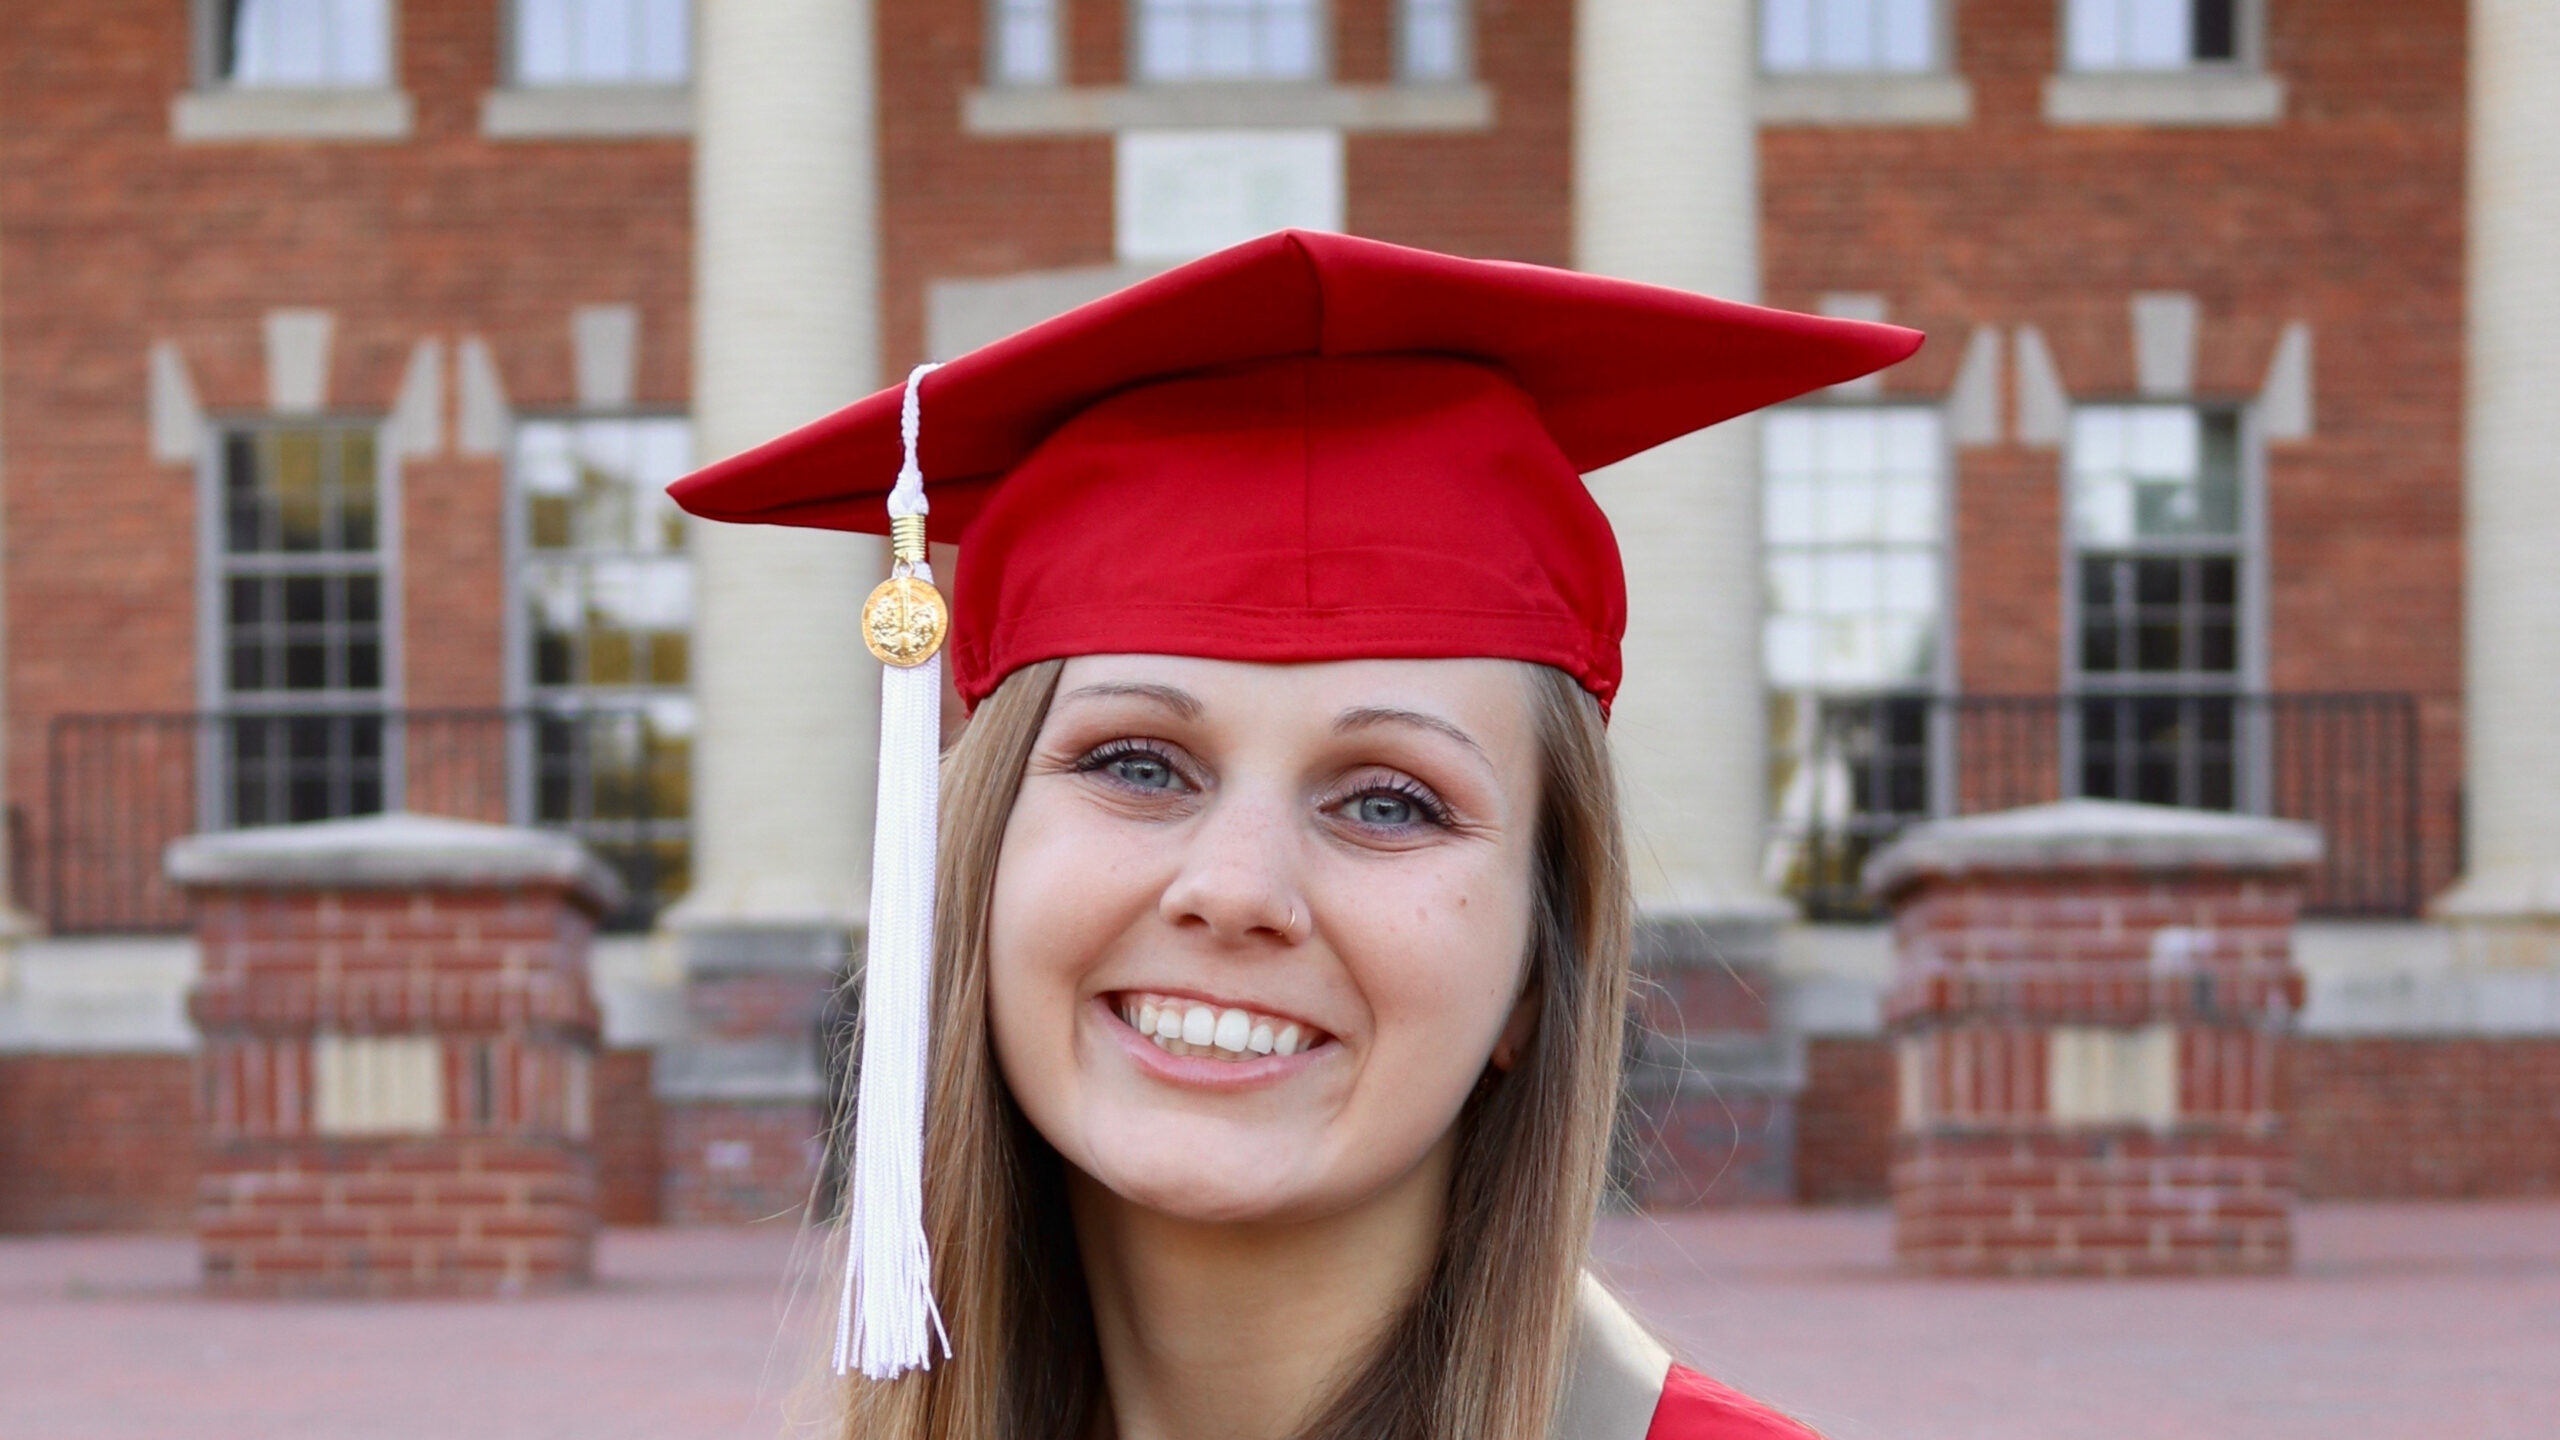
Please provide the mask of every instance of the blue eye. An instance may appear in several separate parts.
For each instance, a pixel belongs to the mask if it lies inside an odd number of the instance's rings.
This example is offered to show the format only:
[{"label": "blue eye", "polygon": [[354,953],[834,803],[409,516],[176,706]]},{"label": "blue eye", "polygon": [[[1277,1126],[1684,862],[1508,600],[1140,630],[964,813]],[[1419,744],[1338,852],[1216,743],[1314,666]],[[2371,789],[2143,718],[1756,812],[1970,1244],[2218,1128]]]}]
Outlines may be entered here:
[{"label": "blue eye", "polygon": [[1178,777],[1172,766],[1161,757],[1142,752],[1125,752],[1105,760],[1101,768],[1121,782],[1142,789],[1170,789],[1177,781]]},{"label": "blue eye", "polygon": [[1371,792],[1354,798],[1350,808],[1353,818],[1363,824],[1394,828],[1413,824],[1419,817],[1417,808],[1412,801],[1402,796],[1385,792]]}]

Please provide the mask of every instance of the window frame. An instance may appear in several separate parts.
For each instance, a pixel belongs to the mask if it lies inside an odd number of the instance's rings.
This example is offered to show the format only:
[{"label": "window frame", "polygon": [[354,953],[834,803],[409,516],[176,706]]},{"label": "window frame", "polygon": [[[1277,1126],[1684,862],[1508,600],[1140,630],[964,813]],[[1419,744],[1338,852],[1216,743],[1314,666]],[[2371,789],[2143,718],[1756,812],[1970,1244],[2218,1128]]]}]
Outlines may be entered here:
[{"label": "window frame", "polygon": [[1312,16],[1312,63],[1309,75],[1290,79],[1257,74],[1230,76],[1188,76],[1173,78],[1156,78],[1146,74],[1144,64],[1144,28],[1146,0],[1126,0],[1126,69],[1128,85],[1139,88],[1258,86],[1325,86],[1335,83],[1334,5],[1328,0],[1306,0]]},{"label": "window frame", "polygon": [[[308,415],[248,414],[208,416],[197,473],[196,657],[199,710],[224,717],[381,716],[383,720],[381,791],[386,812],[401,808],[405,778],[400,713],[405,702],[405,621],[401,460],[387,416],[324,411]],[[226,453],[232,438],[298,430],[369,431],[375,455],[375,534],[373,575],[377,576],[381,683],[375,690],[235,692],[230,683],[228,588],[236,573],[227,540]],[[228,719],[199,727],[197,777],[199,827],[208,831],[237,828],[231,797]],[[353,563],[311,564],[331,552],[314,552],[287,566],[249,567],[317,574],[351,574],[366,568]]]},{"label": "window frame", "polygon": [[[2234,812],[2262,814],[2269,810],[2271,738],[2264,708],[2250,702],[2266,692],[2268,669],[2268,543],[2265,510],[2265,442],[2254,402],[2207,396],[2116,396],[2074,398],[2063,444],[2059,447],[2061,626],[2060,672],[2065,700],[2062,717],[2060,794],[2082,796],[2081,703],[2114,698],[2233,698]],[[2237,522],[2229,542],[2195,537],[2137,540],[2125,545],[2083,546],[2073,524],[2077,419],[2084,410],[2182,409],[2230,418],[2235,426]],[[2228,678],[2208,672],[2088,672],[2082,665],[2082,628],[2085,618],[2080,565],[2084,552],[2170,557],[2231,555],[2237,560],[2235,666]]]},{"label": "window frame", "polygon": [[604,93],[638,91],[685,91],[693,85],[700,56],[700,0],[684,0],[686,39],[684,75],[674,80],[631,78],[615,80],[528,80],[521,71],[521,30],[525,0],[499,0],[499,90],[551,94]]},{"label": "window frame", "polygon": [[[2070,52],[2071,11],[2078,0],[2055,0],[2055,75],[2067,77],[2141,77],[2226,76],[2256,74],[2264,71],[2265,0],[2230,0],[2234,8],[2234,56],[2229,59],[2200,60],[2190,56],[2184,64],[2173,67],[2116,66],[2089,69],[2073,64]],[[2179,0],[2191,7],[2197,0]]]},{"label": "window frame", "polygon": [[1958,75],[1955,59],[1956,25],[1954,0],[1924,0],[1930,11],[1928,30],[1930,50],[1929,63],[1920,69],[1850,68],[1809,67],[1801,69],[1771,69],[1767,64],[1766,40],[1770,0],[1755,0],[1752,11],[1754,76],[1762,80],[1817,82],[1889,81]]},{"label": "window frame", "polygon": [[[682,687],[650,684],[550,686],[536,681],[534,642],[526,617],[528,570],[539,553],[533,548],[519,452],[519,437],[527,425],[557,424],[567,426],[604,422],[683,421],[688,427],[688,441],[698,446],[698,423],[692,410],[662,405],[636,404],[624,407],[524,411],[513,414],[500,450],[502,461],[503,664],[502,693],[509,711],[526,715],[615,715],[645,708],[652,699],[679,691],[693,710],[694,729],[687,737],[688,755],[698,755],[700,705],[690,636],[700,614],[698,589],[694,614],[688,617],[687,680]],[[622,839],[643,845],[670,838],[679,841],[691,866],[697,814],[688,802],[684,815],[618,819],[591,815],[546,821],[538,815],[536,736],[529,725],[510,725],[509,809],[516,822],[564,826],[592,842],[618,824],[642,828]],[[698,554],[689,542],[680,553],[699,579]]]},{"label": "window frame", "polygon": [[403,8],[400,0],[380,0],[384,10],[384,72],[380,83],[299,85],[241,84],[226,78],[221,72],[223,10],[228,0],[190,0],[191,63],[189,72],[191,90],[205,94],[244,94],[329,95],[395,93],[402,91],[402,48]]},{"label": "window frame", "polygon": [[[1763,606],[1759,628],[1762,701],[1772,719],[1780,701],[1792,702],[1797,712],[1794,737],[1783,758],[1773,724],[1763,764],[1764,853],[1774,855],[1776,846],[1804,847],[1827,823],[1817,813],[1801,832],[1785,808],[1786,788],[1779,785],[1779,760],[1792,757],[1792,776],[1830,748],[1823,728],[1830,703],[1868,700],[1885,707],[1897,702],[1917,702],[1922,708],[1926,809],[1930,816],[1950,814],[1954,798],[1954,728],[1944,702],[1958,695],[1958,451],[1945,404],[1914,397],[1817,395],[1771,408],[1762,419],[1790,413],[1911,410],[1928,413],[1936,429],[1934,453],[1935,498],[1935,639],[1926,678],[1900,685],[1871,688],[1780,685],[1767,669],[1765,654],[1769,610]],[[1769,480],[1769,463],[1764,429],[1755,468],[1754,512],[1763,577],[1774,551],[1765,510]]]}]

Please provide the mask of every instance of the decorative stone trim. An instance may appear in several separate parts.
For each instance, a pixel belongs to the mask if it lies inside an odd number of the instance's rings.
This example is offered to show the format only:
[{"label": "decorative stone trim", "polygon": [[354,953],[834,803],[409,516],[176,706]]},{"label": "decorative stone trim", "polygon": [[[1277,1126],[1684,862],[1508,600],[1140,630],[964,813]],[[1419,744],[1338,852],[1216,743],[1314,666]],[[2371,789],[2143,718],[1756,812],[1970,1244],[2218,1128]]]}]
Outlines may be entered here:
[{"label": "decorative stone trim", "polygon": [[2134,124],[2213,127],[2275,124],[2283,118],[2287,88],[2282,78],[2262,72],[2201,70],[2180,72],[2065,73],[2048,77],[2043,84],[2043,112],[2048,123],[2059,125]]},{"label": "decorative stone trim", "polygon": [[690,137],[694,127],[694,98],[690,86],[560,85],[491,90],[481,98],[481,131],[487,138],[515,140],[672,138]]},{"label": "decorative stone trim", "polygon": [[620,878],[573,838],[556,833],[405,813],[189,836],[170,845],[165,867],[172,882],[194,890],[208,887],[310,889],[476,888],[517,885],[558,884],[601,915],[619,907],[624,897]]},{"label": "decorative stone trim", "polygon": [[2026,871],[2189,868],[2246,871],[2289,870],[2317,863],[2324,847],[2317,827],[2306,823],[2170,807],[2085,799],[1917,825],[1867,863],[1863,884],[1870,894],[1887,898],[1922,877],[1959,875],[1978,870]]},{"label": "decorative stone trim", "polygon": [[1480,131],[1493,127],[1495,112],[1492,90],[1482,85],[1324,85],[1205,83],[1197,84],[1107,87],[998,87],[974,89],[963,96],[963,131],[978,136],[1105,134],[1134,129],[1327,128],[1349,131]]},{"label": "decorative stone trim", "polygon": [[341,141],[385,141],[406,139],[415,131],[413,98],[400,90],[273,87],[186,91],[171,100],[171,136],[181,143],[216,143],[267,140]]},{"label": "decorative stone trim", "polygon": [[1851,73],[1761,76],[1755,88],[1755,110],[1762,126],[1874,127],[1899,126],[1960,126],[1972,122],[1973,100],[1970,83],[1960,75]]}]

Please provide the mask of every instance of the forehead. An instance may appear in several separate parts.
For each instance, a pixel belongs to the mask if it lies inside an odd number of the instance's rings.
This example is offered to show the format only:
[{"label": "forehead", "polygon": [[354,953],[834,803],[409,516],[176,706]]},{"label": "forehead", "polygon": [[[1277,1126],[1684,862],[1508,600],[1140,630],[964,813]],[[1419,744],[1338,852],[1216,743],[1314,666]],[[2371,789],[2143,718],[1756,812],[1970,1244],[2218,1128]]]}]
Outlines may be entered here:
[{"label": "forehead", "polygon": [[1191,713],[1185,717],[1240,730],[1334,730],[1347,717],[1402,712],[1454,725],[1487,750],[1526,745],[1533,730],[1529,667],[1520,662],[1494,659],[1353,660],[1289,664],[1264,664],[1167,655],[1108,654],[1073,657],[1061,672],[1054,710],[1059,714],[1089,703],[1118,699]]}]

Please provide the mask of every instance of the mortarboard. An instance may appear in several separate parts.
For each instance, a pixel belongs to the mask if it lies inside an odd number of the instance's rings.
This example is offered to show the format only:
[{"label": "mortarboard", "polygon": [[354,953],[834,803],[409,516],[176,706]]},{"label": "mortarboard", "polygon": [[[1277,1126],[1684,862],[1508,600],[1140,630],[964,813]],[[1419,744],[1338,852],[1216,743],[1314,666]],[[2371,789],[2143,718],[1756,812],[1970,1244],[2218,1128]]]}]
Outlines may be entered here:
[{"label": "mortarboard", "polygon": [[[835,1364],[882,1379],[926,1363],[937,1331],[921,1222],[922,1097],[931,946],[940,652],[947,627],[959,693],[972,706],[1022,665],[1085,653],[1161,653],[1260,662],[1471,656],[1535,661],[1568,671],[1606,707],[1618,688],[1626,611],[1623,572],[1611,529],[1580,476],[1691,431],[1898,363],[1921,344],[1913,330],[1774,310],[1551,267],[1458,258],[1339,235],[1281,231],[1176,268],[984,347],[681,480],[670,491],[685,511],[709,519],[892,534],[894,568],[863,614],[865,639],[888,664],[845,1288]],[[923,539],[927,506],[962,552],[949,611],[932,588]]]}]

